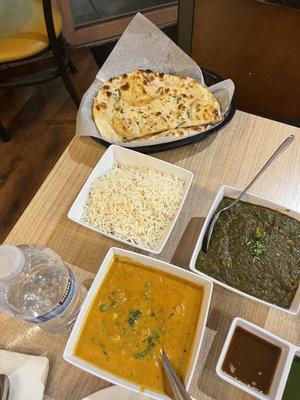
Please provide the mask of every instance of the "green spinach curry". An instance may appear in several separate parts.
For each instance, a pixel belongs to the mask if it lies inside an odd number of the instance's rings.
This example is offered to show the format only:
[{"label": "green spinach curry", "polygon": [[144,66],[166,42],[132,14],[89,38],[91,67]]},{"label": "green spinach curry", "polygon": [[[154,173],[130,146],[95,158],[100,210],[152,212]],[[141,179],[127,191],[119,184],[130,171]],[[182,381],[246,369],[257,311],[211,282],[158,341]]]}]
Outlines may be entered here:
[{"label": "green spinach curry", "polygon": [[[235,206],[221,214],[216,223],[212,236],[209,248],[207,253],[200,252],[197,261],[197,269],[206,274],[237,289],[270,303],[286,308],[290,307],[298,287],[300,276],[300,222],[277,211],[260,206],[240,201]],[[226,197],[221,202],[218,209],[227,206],[234,200]]]}]

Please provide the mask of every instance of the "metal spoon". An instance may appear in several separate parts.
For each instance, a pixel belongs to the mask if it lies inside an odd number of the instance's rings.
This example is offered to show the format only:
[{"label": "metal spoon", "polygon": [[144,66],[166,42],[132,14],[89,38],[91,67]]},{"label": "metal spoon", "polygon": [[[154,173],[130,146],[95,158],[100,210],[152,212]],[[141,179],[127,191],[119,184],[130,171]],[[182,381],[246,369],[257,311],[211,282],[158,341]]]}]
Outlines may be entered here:
[{"label": "metal spoon", "polygon": [[237,204],[237,203],[241,198],[252,186],[261,175],[276,158],[291,144],[294,139],[294,135],[291,135],[282,143],[268,160],[262,168],[254,178],[235,200],[228,206],[214,213],[212,218],[206,230],[205,235],[203,241],[204,245],[203,246],[204,251],[207,252],[211,238],[211,237],[215,224],[221,213]]},{"label": "metal spoon", "polygon": [[4,374],[0,374],[0,400],[8,400],[9,394],[10,385],[9,378]]},{"label": "metal spoon", "polygon": [[181,382],[178,377],[167,355],[164,351],[165,350],[161,350],[162,358],[162,363],[167,377],[176,400],[193,400],[186,390]]}]

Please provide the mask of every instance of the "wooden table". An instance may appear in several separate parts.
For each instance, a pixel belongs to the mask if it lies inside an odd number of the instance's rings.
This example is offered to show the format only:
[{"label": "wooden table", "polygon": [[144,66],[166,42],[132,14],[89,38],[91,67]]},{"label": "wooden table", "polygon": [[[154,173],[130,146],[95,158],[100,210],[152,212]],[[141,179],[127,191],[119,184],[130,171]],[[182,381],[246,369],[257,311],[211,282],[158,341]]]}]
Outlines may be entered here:
[{"label": "wooden table", "polygon": [[[203,220],[220,185],[226,184],[241,188],[245,186],[275,149],[290,133],[296,136],[294,143],[267,171],[254,186],[252,192],[296,210],[300,212],[300,138],[299,129],[238,111],[229,126],[217,134],[197,144],[170,151],[158,153],[153,156],[171,162],[194,172],[195,178],[188,198],[165,248],[159,258],[187,268],[195,241]],[[47,245],[61,255],[63,259],[81,269],[80,277],[89,278],[88,272],[95,273],[109,248],[113,246],[126,247],[82,227],[68,220],[67,213],[79,190],[105,150],[89,138],[80,139],[74,138],[8,237],[7,244],[36,243]],[[217,399],[224,400],[247,399],[251,397],[217,378],[215,371],[216,362],[233,316],[241,316],[299,345],[299,317],[294,317],[242,298],[215,285],[207,326],[217,332],[202,372],[194,377],[191,392],[197,399]],[[63,361],[61,355],[67,338],[42,332],[23,323],[13,321],[1,314],[0,319],[0,347],[37,354],[47,354],[50,360],[50,371],[45,392],[56,400],[76,400],[108,384],[79,370]]]}]

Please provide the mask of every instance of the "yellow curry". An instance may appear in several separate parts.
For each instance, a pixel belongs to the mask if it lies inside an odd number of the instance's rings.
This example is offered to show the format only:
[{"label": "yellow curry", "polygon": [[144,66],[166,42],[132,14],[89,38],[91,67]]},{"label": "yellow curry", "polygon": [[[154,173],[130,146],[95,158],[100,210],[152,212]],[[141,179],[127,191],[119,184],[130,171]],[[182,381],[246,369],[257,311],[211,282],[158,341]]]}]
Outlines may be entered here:
[{"label": "yellow curry", "polygon": [[203,296],[203,288],[188,281],[134,262],[128,259],[115,256],[103,282],[93,301],[74,349],[74,354],[87,362],[134,383],[142,387],[161,392],[164,392],[164,381],[160,358],[160,348],[164,349],[169,356],[178,374],[183,377],[185,376],[192,348]]}]

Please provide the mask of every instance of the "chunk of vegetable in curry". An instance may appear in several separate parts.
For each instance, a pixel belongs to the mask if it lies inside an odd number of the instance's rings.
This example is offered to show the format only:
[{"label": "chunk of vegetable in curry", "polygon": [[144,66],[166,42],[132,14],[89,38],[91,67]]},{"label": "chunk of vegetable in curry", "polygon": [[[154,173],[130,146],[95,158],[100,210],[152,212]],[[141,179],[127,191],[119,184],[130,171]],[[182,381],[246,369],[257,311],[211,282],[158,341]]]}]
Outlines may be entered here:
[{"label": "chunk of vegetable in curry", "polygon": [[115,256],[101,287],[96,295],[88,313],[74,349],[74,354],[84,360],[111,373],[145,388],[160,392],[164,392],[164,381],[160,358],[160,349],[163,348],[168,354],[178,374],[184,378],[190,357],[202,302],[203,294],[203,288],[190,282],[136,263],[128,259]]}]

